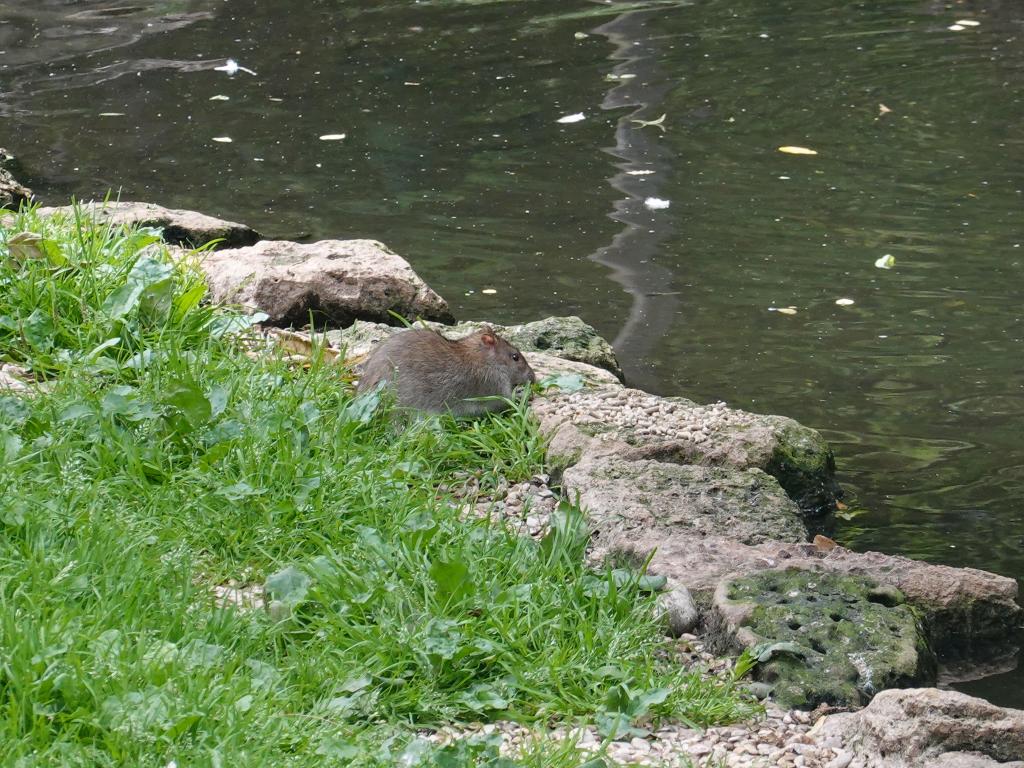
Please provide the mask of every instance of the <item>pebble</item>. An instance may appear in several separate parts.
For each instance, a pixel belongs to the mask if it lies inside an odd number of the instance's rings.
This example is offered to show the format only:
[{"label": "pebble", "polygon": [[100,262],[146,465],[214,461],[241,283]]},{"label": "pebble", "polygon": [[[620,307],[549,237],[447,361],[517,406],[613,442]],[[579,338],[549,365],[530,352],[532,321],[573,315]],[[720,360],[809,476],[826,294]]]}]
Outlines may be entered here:
[{"label": "pebble", "polygon": [[837,750],[834,758],[827,764],[826,768],[848,768],[854,757],[853,753],[845,750],[841,749]]}]

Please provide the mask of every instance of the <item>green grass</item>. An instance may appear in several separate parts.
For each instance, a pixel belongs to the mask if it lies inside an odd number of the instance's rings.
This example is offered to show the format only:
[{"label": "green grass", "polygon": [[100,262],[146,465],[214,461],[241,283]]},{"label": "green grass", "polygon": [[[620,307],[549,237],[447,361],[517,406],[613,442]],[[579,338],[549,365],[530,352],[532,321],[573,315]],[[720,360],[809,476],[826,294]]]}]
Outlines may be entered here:
[{"label": "green grass", "polygon": [[[729,683],[712,682],[663,661],[665,644],[638,575],[590,572],[582,564],[586,535],[579,510],[564,504],[551,534],[539,545],[483,520],[463,519],[456,500],[441,490],[472,471],[484,489],[527,478],[543,468],[543,442],[524,408],[474,423],[431,418],[397,429],[385,402],[354,398],[338,367],[316,361],[299,370],[270,354],[251,359],[238,338],[245,318],[201,302],[205,286],[193,260],[173,261],[152,232],[100,225],[84,219],[43,222],[28,210],[6,220],[0,234],[0,362],[17,362],[47,384],[34,396],[0,394],[0,764],[15,766],[259,766],[500,764],[493,743],[428,750],[415,729],[458,721],[593,722],[619,732],[659,717],[708,724],[748,717],[754,710]],[[212,588],[229,580],[268,588],[269,609],[241,610],[218,604]],[[584,761],[574,750],[551,747],[524,755],[523,765],[570,766]]]}]

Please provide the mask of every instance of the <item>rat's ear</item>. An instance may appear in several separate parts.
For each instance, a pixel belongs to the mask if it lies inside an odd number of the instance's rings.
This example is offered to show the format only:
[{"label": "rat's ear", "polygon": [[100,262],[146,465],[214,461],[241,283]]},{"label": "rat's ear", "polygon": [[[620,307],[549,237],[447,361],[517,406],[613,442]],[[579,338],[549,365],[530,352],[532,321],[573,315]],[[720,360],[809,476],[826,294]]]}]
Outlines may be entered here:
[{"label": "rat's ear", "polygon": [[481,333],[480,340],[485,346],[492,347],[496,345],[497,339],[492,329],[486,327]]}]

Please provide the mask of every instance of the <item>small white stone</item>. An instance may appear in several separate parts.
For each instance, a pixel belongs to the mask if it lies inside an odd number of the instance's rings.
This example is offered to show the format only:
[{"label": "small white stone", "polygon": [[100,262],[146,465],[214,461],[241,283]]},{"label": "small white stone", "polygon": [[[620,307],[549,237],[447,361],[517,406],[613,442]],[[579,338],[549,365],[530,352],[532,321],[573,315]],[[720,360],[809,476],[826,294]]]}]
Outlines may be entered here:
[{"label": "small white stone", "polygon": [[633,749],[640,753],[648,753],[652,749],[650,744],[647,740],[636,737],[629,742]]},{"label": "small white stone", "polygon": [[828,762],[826,768],[848,768],[854,757],[853,753],[845,750],[840,749],[832,760]]}]

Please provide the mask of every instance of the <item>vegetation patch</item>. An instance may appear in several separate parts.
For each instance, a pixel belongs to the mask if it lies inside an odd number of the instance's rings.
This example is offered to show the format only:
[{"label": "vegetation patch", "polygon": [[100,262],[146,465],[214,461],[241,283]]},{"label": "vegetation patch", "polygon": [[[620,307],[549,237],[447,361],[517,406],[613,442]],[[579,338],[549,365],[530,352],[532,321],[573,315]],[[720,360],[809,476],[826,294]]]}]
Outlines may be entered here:
[{"label": "vegetation patch", "polygon": [[[194,258],[170,255],[156,231],[97,222],[79,213],[42,219],[25,210],[0,228],[0,360],[27,368],[42,386],[30,394],[0,393],[0,708],[0,762],[4,765],[263,766],[503,764],[494,743],[432,747],[416,733],[443,723],[513,719],[543,727],[552,722],[598,723],[607,734],[624,733],[664,718],[705,725],[748,717],[755,709],[727,682],[682,669],[667,648],[642,574],[589,571],[584,565],[585,529],[579,509],[564,504],[553,517],[551,534],[538,543],[464,514],[462,502],[446,492],[460,472],[474,471],[484,492],[542,471],[543,444],[525,408],[471,422],[432,418],[398,429],[377,396],[353,398],[347,370],[316,356],[304,367],[273,354],[252,354],[244,338],[253,319],[204,302],[205,284]],[[267,607],[225,604],[214,589],[227,583],[264,589]],[[520,758],[527,765],[577,765],[585,760],[573,749],[538,749]]]}]

